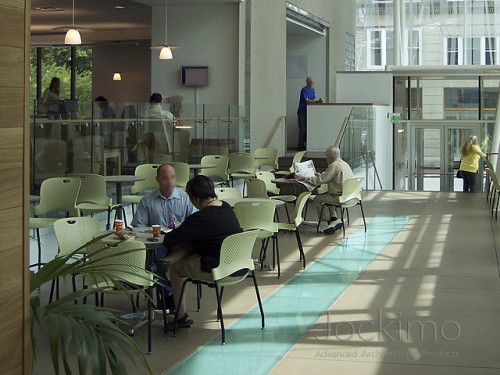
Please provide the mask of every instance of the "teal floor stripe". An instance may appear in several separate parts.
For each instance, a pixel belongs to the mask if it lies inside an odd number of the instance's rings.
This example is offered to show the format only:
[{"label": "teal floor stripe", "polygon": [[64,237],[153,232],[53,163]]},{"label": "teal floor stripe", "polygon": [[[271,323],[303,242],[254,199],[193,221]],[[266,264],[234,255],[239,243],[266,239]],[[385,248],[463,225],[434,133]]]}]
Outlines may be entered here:
[{"label": "teal floor stripe", "polygon": [[252,375],[267,374],[303,336],[328,309],[345,290],[410,221],[411,217],[376,217],[368,223],[367,233],[361,228],[352,234],[346,239],[278,289],[263,302],[266,319],[266,330],[260,330],[260,314],[257,306],[231,325],[226,331],[226,346],[220,346],[220,334],[197,350],[171,370],[167,374],[230,374]]}]

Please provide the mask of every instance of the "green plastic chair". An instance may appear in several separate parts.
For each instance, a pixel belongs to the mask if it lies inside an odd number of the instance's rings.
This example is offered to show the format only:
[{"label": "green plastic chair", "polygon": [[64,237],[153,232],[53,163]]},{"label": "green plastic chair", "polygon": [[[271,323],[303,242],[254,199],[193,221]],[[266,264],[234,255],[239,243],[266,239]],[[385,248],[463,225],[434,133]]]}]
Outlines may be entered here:
[{"label": "green plastic chair", "polygon": [[254,165],[257,170],[261,170],[264,166],[270,167],[270,169],[274,171],[278,168],[277,161],[277,149],[273,148],[261,148],[254,151],[255,160]]},{"label": "green plastic chair", "polygon": [[297,199],[292,218],[292,223],[278,223],[278,230],[281,231],[291,232],[295,232],[296,237],[299,250],[300,259],[303,265],[304,270],[306,266],[306,260],[302,244],[299,228],[299,226],[303,223],[304,219],[303,213],[305,205],[309,198],[312,193],[306,192],[302,192]]},{"label": "green plastic chair", "polygon": [[282,176],[287,175],[294,172],[295,170],[295,164],[301,162],[306,152],[307,151],[300,151],[295,154],[292,160],[292,163],[288,171],[276,171],[275,174],[278,175]]},{"label": "green plastic chair", "polygon": [[175,170],[176,174],[176,185],[181,188],[185,189],[186,185],[190,178],[190,173],[189,166],[187,163],[181,162],[173,162],[169,163],[166,163],[171,165]]},{"label": "green plastic chair", "polygon": [[227,199],[237,199],[242,198],[242,194],[240,189],[234,188],[226,187],[224,188],[215,188],[215,192],[218,198],[222,200]]},{"label": "green plastic chair", "polygon": [[253,154],[247,153],[229,153],[229,166],[228,173],[230,177],[233,188],[234,186],[234,179],[242,179],[244,180],[255,177],[256,170],[254,166],[254,158]]},{"label": "green plastic chair", "polygon": [[339,204],[323,203],[318,221],[317,232],[319,234],[319,230],[322,214],[325,207],[330,206],[339,207],[341,212],[341,219],[343,231],[343,237],[345,237],[344,212],[345,210],[347,212],[348,224],[349,222],[349,217],[348,208],[355,207],[353,206],[359,205],[360,207],[364,224],[365,233],[367,228],[366,225],[366,221],[362,204],[361,192],[364,181],[364,177],[353,177],[355,178],[346,179],[343,183],[342,190],[343,190],[342,194],[339,198]]},{"label": "green plastic chair", "polygon": [[[67,256],[88,243],[93,240],[95,234],[101,231],[98,219],[88,217],[71,217],[57,220],[54,224],[54,230],[58,245],[59,250],[56,257]],[[59,298],[59,278],[53,280],[49,300],[52,301],[55,287],[56,287],[56,298]],[[73,291],[76,291],[76,273],[72,277],[72,281]],[[86,254],[86,248],[79,250],[79,254]]]},{"label": "green plastic chair", "polygon": [[268,195],[270,194],[270,198],[280,200],[288,203],[292,203],[296,201],[297,197],[293,195],[282,195],[281,190],[277,187],[275,183],[271,182],[275,179],[275,175],[271,172],[265,171],[256,172],[256,178],[260,180],[264,181]]},{"label": "green plastic chair", "polygon": [[209,177],[213,181],[215,185],[225,185],[229,186],[229,177],[228,173],[229,157],[222,155],[205,155],[201,160],[201,164],[212,164],[217,166],[214,168],[209,168],[201,169],[199,174]]},{"label": "green plastic chair", "polygon": [[46,215],[53,212],[61,211],[66,212],[66,216],[79,216],[80,212],[77,206],[77,199],[81,185],[80,178],[62,177],[60,178],[50,178],[42,182],[40,189],[40,199],[39,203],[33,207],[34,217],[29,220],[30,229],[35,229],[36,233],[38,248],[38,263],[31,264],[30,267],[38,266],[38,270],[42,264],[41,257],[41,249],[40,228],[51,228],[60,217],[38,217],[41,215]]},{"label": "green plastic chair", "polygon": [[[206,273],[206,277],[202,279],[187,278],[182,285],[181,293],[178,306],[182,300],[187,282],[191,282],[200,286],[200,284],[215,288],[217,303],[217,318],[220,322],[221,330],[221,344],[225,345],[225,333],[224,320],[222,308],[222,299],[224,287],[228,286],[232,286],[242,282],[251,274],[256,294],[261,316],[261,329],[265,329],[265,317],[255,274],[255,268],[252,256],[253,247],[259,232],[258,230],[254,230],[228,236],[224,240],[221,247],[219,267],[212,269],[212,273]],[[175,316],[175,322],[178,318],[177,312]],[[233,276],[236,272],[239,276]],[[174,325],[174,336],[175,334],[175,323]]]},{"label": "green plastic chair", "polygon": [[130,188],[131,195],[122,195],[122,203],[130,203],[132,206],[132,213],[135,213],[134,206],[139,203],[143,196],[142,193],[154,190],[159,186],[156,180],[157,173],[157,169],[160,164],[143,164],[136,167],[135,172],[135,176],[145,177],[145,180],[135,182]]},{"label": "green plastic chair", "polygon": [[107,221],[106,228],[108,231],[111,227],[111,212],[114,211],[121,210],[125,221],[125,227],[127,225],[125,212],[120,204],[112,204],[112,198],[107,196],[106,181],[103,176],[96,174],[73,174],[71,175],[79,178],[81,182],[81,187],[78,195],[77,204],[77,208],[83,213],[88,213],[90,214],[102,212],[107,212]]},{"label": "green plastic chair", "polygon": [[[139,293],[141,289],[145,289],[148,296],[147,300],[148,338],[148,354],[152,353],[152,345],[151,326],[153,309],[152,308],[152,290],[154,283],[153,275],[145,270],[147,251],[144,243],[137,241],[123,241],[113,245],[109,245],[99,241],[88,247],[88,261],[93,263],[93,267],[123,283],[123,288],[127,289],[128,293]],[[89,288],[104,288],[104,290],[100,289],[96,294],[96,305],[99,305],[98,293],[101,293],[100,306],[104,306],[104,293],[117,293],[122,294],[123,290],[117,289],[116,285],[108,278],[91,274],[84,274],[85,279],[90,281]],[[163,314],[164,324],[166,321],[166,313],[163,309]],[[129,333],[134,334],[133,329]]]},{"label": "green plastic chair", "polygon": [[264,179],[259,178],[259,174],[265,173],[264,175],[269,173],[272,177],[265,177],[272,180],[274,176],[271,172],[256,172],[257,178],[247,180],[247,196],[250,198],[273,199],[278,200],[285,202],[285,205],[284,205],[288,220],[291,222],[289,212],[286,203],[292,203],[296,201],[296,197],[292,195],[285,195],[269,196],[268,193],[269,192],[268,187]]},{"label": "green plastic chair", "polygon": [[239,202],[235,204],[234,209],[235,214],[241,226],[245,231],[254,230],[259,230],[257,237],[258,239],[262,240],[262,245],[260,250],[259,259],[261,263],[261,270],[263,267],[263,261],[264,261],[269,240],[272,239],[273,251],[273,269],[276,269],[276,264],[277,262],[278,274],[278,278],[280,278],[281,272],[280,268],[278,238],[278,225],[274,221],[275,205],[276,204],[269,200],[269,202]]}]

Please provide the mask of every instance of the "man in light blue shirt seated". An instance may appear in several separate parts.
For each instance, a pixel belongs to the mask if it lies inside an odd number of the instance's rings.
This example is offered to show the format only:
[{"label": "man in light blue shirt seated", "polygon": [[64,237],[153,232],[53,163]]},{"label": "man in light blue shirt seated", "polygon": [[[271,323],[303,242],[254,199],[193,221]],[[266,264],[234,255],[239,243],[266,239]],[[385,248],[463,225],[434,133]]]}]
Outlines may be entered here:
[{"label": "man in light blue shirt seated", "polygon": [[[187,194],[176,187],[176,177],[175,170],[170,164],[162,164],[157,169],[157,180],[159,187],[142,198],[132,221],[132,226],[137,227],[150,227],[153,225],[160,225],[165,228],[174,228],[179,226],[188,216],[197,211],[191,202]],[[160,276],[165,279],[165,294],[167,298],[167,309],[173,302],[172,293],[168,280],[164,274],[160,274]],[[156,249],[155,261],[163,258],[168,255],[169,249],[162,245]],[[172,301],[168,301],[169,297]]]}]

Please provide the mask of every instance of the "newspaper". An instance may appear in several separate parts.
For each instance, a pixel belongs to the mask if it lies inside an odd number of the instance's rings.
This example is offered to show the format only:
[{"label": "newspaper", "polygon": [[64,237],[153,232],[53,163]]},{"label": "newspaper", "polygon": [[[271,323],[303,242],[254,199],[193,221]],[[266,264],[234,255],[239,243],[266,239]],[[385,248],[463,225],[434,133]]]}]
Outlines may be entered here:
[{"label": "newspaper", "polygon": [[[300,175],[306,178],[307,179],[315,176],[316,170],[314,164],[312,160],[311,160],[303,162],[297,163],[296,162],[294,166],[295,174]],[[309,191],[313,191],[316,187],[317,186],[313,185],[307,181],[300,181],[300,183],[304,185]]]}]

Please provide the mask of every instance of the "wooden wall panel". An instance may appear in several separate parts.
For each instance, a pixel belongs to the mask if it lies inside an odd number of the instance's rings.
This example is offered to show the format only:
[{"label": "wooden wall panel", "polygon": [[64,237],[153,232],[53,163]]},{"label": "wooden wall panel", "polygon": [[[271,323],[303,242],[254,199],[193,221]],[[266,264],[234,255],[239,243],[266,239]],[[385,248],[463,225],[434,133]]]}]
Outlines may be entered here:
[{"label": "wooden wall panel", "polygon": [[0,374],[29,374],[30,363],[28,327],[29,307],[29,241],[28,237],[29,183],[29,156],[28,95],[29,31],[29,18],[30,0],[0,0],[0,192],[0,225],[3,233],[10,233],[0,243],[0,299],[2,308],[0,310]]}]

